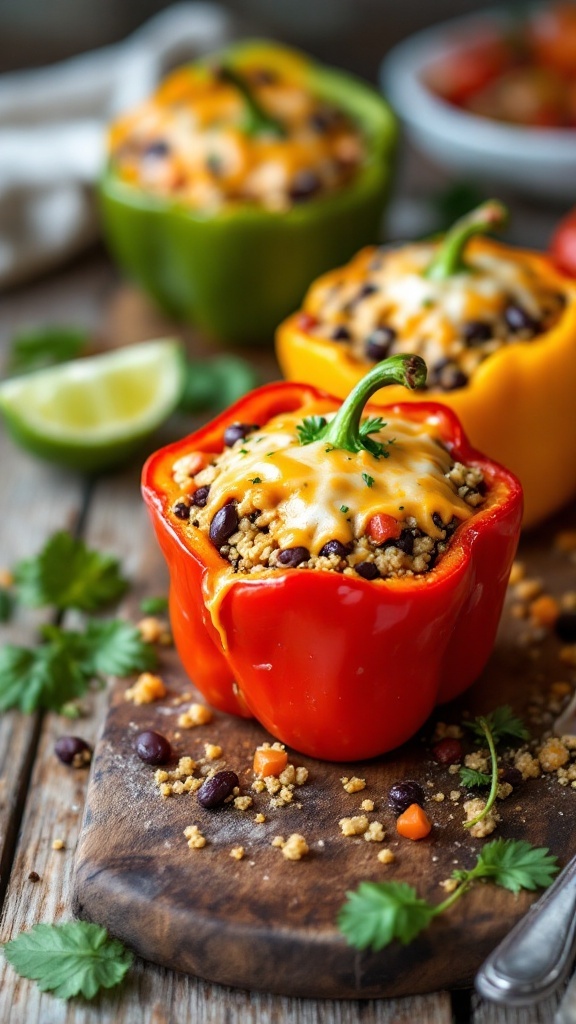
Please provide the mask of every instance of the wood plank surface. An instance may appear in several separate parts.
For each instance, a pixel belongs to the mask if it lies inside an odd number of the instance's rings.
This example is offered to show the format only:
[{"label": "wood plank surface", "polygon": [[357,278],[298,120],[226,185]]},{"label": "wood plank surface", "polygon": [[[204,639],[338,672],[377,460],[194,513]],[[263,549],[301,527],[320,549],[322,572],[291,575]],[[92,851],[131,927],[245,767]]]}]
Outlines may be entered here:
[{"label": "wood plank surface", "polygon": [[559,995],[544,1000],[533,1006],[513,1008],[506,1008],[480,1000],[473,1000],[472,1024],[553,1024],[555,1014],[560,1004],[561,996]]}]

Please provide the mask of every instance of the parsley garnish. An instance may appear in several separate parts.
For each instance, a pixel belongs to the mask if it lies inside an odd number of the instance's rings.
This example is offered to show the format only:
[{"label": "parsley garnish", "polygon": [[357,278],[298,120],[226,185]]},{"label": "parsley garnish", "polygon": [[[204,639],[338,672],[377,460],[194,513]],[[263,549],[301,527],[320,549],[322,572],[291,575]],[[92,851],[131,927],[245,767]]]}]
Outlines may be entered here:
[{"label": "parsley garnish", "polygon": [[128,583],[121,575],[118,559],[88,548],[84,542],[63,531],[51,536],[38,556],[18,562],[14,570],[14,578],[20,600],[24,603],[35,607],[51,605],[60,610],[71,608],[90,612],[98,610],[118,599],[127,589]]},{"label": "parsley garnish", "polygon": [[142,640],[139,631],[129,623],[121,620],[90,621],[83,632],[61,630],[58,626],[45,626],[42,631],[43,641],[36,649],[7,645],[0,650],[0,712],[16,707],[25,712],[29,713],[39,708],[57,710],[85,693],[93,680],[109,674],[122,676],[152,668],[156,660],[154,649]]},{"label": "parsley garnish", "polygon": [[[483,718],[488,725],[493,736],[496,745],[506,737],[526,741],[530,735],[520,718],[514,715],[510,706],[505,705],[497,708]],[[470,728],[480,740],[484,738],[484,730],[480,724],[483,719],[477,718],[474,721],[463,723]]]},{"label": "parsley garnish", "polygon": [[122,981],[133,961],[133,955],[118,940],[110,938],[103,927],[82,921],[74,921],[58,925],[38,924],[29,931],[22,933],[3,946],[4,956],[20,976],[37,981],[41,991],[52,991],[57,998],[68,999],[80,995],[91,1000],[101,988],[112,988]]},{"label": "parsley garnish", "polygon": [[492,775],[466,767],[462,767],[459,773],[460,783],[466,788],[482,788],[490,786]]},{"label": "parsley garnish", "polygon": [[523,889],[533,890],[550,884],[558,870],[557,858],[545,848],[536,848],[524,841],[498,839],[484,846],[478,857],[475,866],[469,870],[455,870],[451,876],[460,883],[450,896],[440,904],[433,905],[418,897],[416,890],[406,883],[360,883],[356,891],[347,893],[347,899],[338,916],[338,926],[350,944],[359,949],[370,948],[377,952],[395,939],[407,945],[438,916],[452,906],[476,880],[485,879],[516,893]]},{"label": "parsley garnish", "polygon": [[317,440],[320,440],[327,426],[327,421],[325,417],[321,416],[311,416],[303,419],[302,423],[296,426],[296,431],[298,435],[298,440],[301,445],[306,445],[312,443]]},{"label": "parsley garnish", "polygon": [[253,484],[260,484],[262,481],[260,477],[251,478],[249,482]]},{"label": "parsley garnish", "polygon": [[362,478],[365,483],[367,487],[371,488],[373,486],[374,482],[374,478],[372,477],[368,474],[364,472],[363,474],[362,472]]},{"label": "parsley garnish", "polygon": [[4,587],[0,587],[0,623],[5,623],[9,621],[12,615],[14,603],[14,598],[10,589]]},{"label": "parsley garnish", "polygon": [[349,507],[345,505],[341,505],[340,507],[340,511],[344,514],[348,513],[349,509]]}]

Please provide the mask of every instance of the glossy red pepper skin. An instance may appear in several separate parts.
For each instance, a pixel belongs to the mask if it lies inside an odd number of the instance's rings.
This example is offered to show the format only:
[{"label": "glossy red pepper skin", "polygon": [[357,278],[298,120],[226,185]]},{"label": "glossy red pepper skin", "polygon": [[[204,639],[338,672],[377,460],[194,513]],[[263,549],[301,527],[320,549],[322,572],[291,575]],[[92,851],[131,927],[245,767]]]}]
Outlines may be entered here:
[{"label": "glossy red pepper skin", "polygon": [[170,612],[175,642],[186,671],[211,704],[230,713],[255,716],[274,736],[299,751],[323,759],[343,761],[368,758],[389,751],[414,735],[436,705],[456,697],[480,675],[492,648],[519,535],[522,512],[522,487],[513,475],[471,448],[454,413],[437,403],[399,404],[377,412],[437,423],[440,435],[455,458],[482,467],[488,487],[486,504],[454,533],[449,549],[429,575],[374,581],[319,571],[288,569],[265,579],[239,577],[223,598],[220,615],[227,639],[226,652],[204,604],[203,585],[206,574],[222,566],[222,558],[202,532],[180,521],[169,511],[179,493],[170,475],[174,461],[190,450],[220,451],[226,426],[237,421],[264,424],[281,411],[295,410],[327,395],[310,386],[280,382],[252,392],[200,431],[152,455],[143,470],[143,491],[171,576]]}]

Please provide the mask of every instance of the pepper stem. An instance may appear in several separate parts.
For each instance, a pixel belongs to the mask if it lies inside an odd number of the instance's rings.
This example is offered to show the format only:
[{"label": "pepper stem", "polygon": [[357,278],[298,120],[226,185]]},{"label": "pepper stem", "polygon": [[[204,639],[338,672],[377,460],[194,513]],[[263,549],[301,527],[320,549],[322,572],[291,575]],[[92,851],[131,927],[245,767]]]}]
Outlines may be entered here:
[{"label": "pepper stem", "polygon": [[399,354],[388,358],[376,365],[352,390],[323,434],[322,439],[334,447],[352,452],[358,452],[366,449],[374,454],[381,446],[360,433],[361,420],[365,405],[373,394],[385,386],[399,384],[411,389],[424,387],[427,374],[426,364],[422,358],[416,355]]},{"label": "pepper stem", "polygon": [[433,280],[443,280],[468,269],[464,257],[464,251],[467,243],[472,236],[487,233],[494,229],[504,226],[507,220],[508,214],[507,208],[500,201],[493,199],[483,203],[466,215],[457,220],[447,232],[434,257],[424,273],[426,277]]},{"label": "pepper stem", "polygon": [[234,87],[241,95],[245,105],[245,112],[246,116],[245,127],[247,134],[252,135],[268,134],[280,138],[285,137],[286,131],[284,125],[265,110],[257,99],[245,78],[229,65],[221,65],[217,72],[219,77]]}]

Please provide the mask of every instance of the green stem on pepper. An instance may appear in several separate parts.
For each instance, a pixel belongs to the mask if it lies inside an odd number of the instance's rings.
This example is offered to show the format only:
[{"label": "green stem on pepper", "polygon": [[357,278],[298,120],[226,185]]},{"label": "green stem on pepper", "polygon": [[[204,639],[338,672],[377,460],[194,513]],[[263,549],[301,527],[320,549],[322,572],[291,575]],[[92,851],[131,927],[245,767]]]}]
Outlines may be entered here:
[{"label": "green stem on pepper", "polygon": [[352,390],[337,413],[322,433],[322,439],[335,448],[347,450],[353,453],[368,450],[377,457],[382,456],[384,446],[362,433],[360,428],[362,415],[365,406],[371,396],[383,387],[394,384],[399,384],[411,389],[421,388],[425,385],[427,373],[426,365],[423,359],[416,355],[406,355],[402,354],[393,356],[377,364]]},{"label": "green stem on pepper", "polygon": [[498,770],[497,755],[492,731],[488,722],[485,718],[481,717],[477,719],[478,726],[482,729],[489,748],[491,760],[491,786],[489,795],[485,805],[481,812],[474,818],[470,821],[464,822],[464,827],[470,828],[485,818],[495,803],[498,786]]},{"label": "green stem on pepper", "polygon": [[254,136],[266,134],[279,138],[286,137],[286,128],[279,120],[268,114],[257,99],[244,77],[228,65],[218,66],[218,75],[220,79],[225,81],[231,85],[240,93],[245,105],[245,121],[244,128],[248,135]]},{"label": "green stem on pepper", "polygon": [[507,209],[499,200],[492,199],[483,203],[466,215],[457,220],[445,235],[439,246],[438,250],[425,272],[425,276],[430,279],[439,281],[444,280],[458,273],[468,270],[464,257],[464,252],[469,239],[474,235],[487,233],[494,229],[505,226],[508,215]]}]

